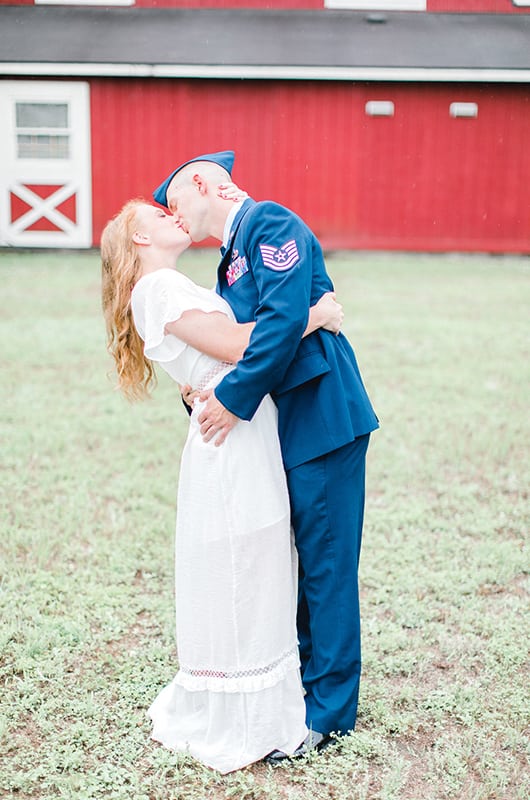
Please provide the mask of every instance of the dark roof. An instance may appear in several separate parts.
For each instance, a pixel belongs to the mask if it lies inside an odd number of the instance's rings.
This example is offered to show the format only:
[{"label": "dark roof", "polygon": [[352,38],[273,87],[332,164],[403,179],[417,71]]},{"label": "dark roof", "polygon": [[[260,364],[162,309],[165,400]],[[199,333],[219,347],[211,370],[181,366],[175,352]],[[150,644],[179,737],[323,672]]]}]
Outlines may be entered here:
[{"label": "dark roof", "polygon": [[233,67],[312,68],[326,70],[339,68],[457,70],[530,70],[530,15],[498,14],[444,14],[413,12],[376,13],[327,10],[318,11],[231,9],[122,8],[38,6],[1,6],[0,11],[0,74],[16,75],[14,64],[24,65],[85,64],[89,75],[91,65],[136,65]]}]

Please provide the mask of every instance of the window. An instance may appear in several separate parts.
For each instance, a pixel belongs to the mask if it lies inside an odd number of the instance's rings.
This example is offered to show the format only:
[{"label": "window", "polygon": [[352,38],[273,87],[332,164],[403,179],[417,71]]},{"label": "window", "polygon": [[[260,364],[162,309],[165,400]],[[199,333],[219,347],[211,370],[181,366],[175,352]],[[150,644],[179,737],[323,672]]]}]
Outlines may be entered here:
[{"label": "window", "polygon": [[373,100],[365,103],[365,113],[369,116],[393,116],[395,108],[393,101]]},{"label": "window", "polygon": [[451,102],[449,110],[450,116],[454,118],[462,117],[463,118],[476,118],[478,115],[478,104],[474,102]]},{"label": "window", "polygon": [[21,159],[69,159],[69,147],[70,141],[68,117],[68,103],[16,102],[15,114],[16,126],[17,157]]}]

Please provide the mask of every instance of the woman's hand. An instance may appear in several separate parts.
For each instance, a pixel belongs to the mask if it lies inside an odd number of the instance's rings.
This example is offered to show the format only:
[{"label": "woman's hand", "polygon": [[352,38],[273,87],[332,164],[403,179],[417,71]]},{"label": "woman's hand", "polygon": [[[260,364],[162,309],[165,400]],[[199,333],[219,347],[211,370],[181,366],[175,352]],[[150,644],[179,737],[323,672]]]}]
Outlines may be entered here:
[{"label": "woman's hand", "polygon": [[241,190],[234,182],[219,184],[218,189],[218,194],[221,198],[231,200],[234,202],[239,202],[249,197],[248,193],[242,190]]},{"label": "woman's hand", "polygon": [[198,390],[194,390],[189,384],[187,384],[180,387],[181,394],[185,404],[191,408],[193,408],[195,398],[198,397],[199,393]]},{"label": "woman's hand", "polygon": [[335,334],[339,334],[344,318],[343,308],[340,303],[336,301],[336,297],[335,292],[328,292],[322,296],[313,308],[315,316],[315,323],[320,322],[319,327],[323,328]]}]

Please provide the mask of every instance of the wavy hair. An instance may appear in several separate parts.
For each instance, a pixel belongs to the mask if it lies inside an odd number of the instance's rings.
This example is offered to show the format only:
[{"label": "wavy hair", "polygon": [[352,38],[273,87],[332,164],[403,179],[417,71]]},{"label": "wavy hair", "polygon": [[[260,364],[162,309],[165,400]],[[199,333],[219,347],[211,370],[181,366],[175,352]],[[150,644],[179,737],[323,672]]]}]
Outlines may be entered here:
[{"label": "wavy hair", "polygon": [[136,228],[136,214],[138,207],[146,203],[141,198],[128,202],[115,217],[108,222],[101,236],[102,288],[102,304],[107,334],[107,348],[114,360],[118,381],[118,387],[129,400],[139,400],[147,397],[156,384],[156,376],[153,364],[144,354],[144,344],[135,327],[132,314],[131,301],[131,292],[138,278],[140,270],[140,261],[132,238]]}]

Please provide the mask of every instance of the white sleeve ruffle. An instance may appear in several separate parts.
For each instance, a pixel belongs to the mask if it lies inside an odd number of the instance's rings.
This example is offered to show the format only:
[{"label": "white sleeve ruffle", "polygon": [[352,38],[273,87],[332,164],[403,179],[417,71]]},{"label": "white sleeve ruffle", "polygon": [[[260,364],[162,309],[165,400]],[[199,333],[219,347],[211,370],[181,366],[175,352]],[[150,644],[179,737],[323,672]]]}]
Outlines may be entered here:
[{"label": "white sleeve ruffle", "polygon": [[181,354],[186,347],[186,343],[173,335],[164,333],[164,328],[167,323],[177,321],[190,306],[188,294],[189,290],[186,279],[180,280],[184,277],[173,271],[164,269],[157,272],[155,280],[149,281],[144,299],[144,317],[145,325],[144,352],[146,357],[154,361],[165,362],[174,360]]}]

